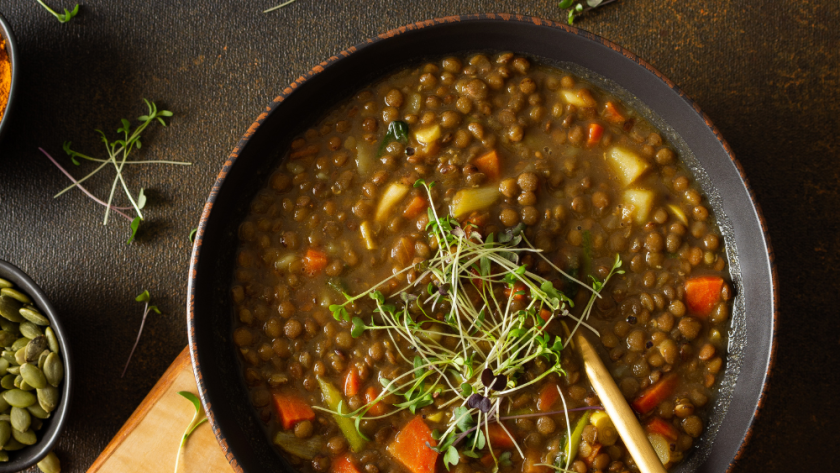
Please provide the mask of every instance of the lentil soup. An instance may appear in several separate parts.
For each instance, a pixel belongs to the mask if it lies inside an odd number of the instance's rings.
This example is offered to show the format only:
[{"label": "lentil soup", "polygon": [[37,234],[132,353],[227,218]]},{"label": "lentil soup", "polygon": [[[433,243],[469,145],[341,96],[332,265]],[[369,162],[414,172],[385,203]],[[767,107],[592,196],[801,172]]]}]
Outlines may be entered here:
[{"label": "lentil soup", "polygon": [[602,355],[666,468],[682,462],[702,435],[724,366],[732,291],[723,239],[706,197],[663,135],[610,94],[566,72],[507,52],[446,58],[393,73],[335,108],[317,125],[295,140],[282,163],[253,201],[239,231],[240,244],[232,289],[234,338],[252,402],[278,450],[301,471],[352,473],[458,471],[545,473],[561,467],[576,471],[638,471],[583,373],[579,359],[567,342],[577,329],[599,338]]}]

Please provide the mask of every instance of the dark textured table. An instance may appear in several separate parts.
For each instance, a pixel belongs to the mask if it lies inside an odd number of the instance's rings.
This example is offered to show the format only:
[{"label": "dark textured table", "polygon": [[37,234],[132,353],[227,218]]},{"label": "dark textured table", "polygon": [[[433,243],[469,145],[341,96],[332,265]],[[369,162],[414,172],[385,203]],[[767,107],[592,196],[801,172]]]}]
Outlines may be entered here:
[{"label": "dark textured table", "polygon": [[[366,38],[407,23],[446,15],[495,11],[519,13],[563,21],[556,0],[488,1],[416,2],[302,0],[274,13],[262,14],[276,0],[148,1],[85,0],[78,18],[61,25],[33,0],[4,0],[0,9],[16,33],[23,59],[22,86],[13,125],[0,148],[0,257],[20,266],[39,282],[61,313],[72,338],[77,378],[70,422],[57,448],[67,472],[85,471],[186,343],[185,300],[191,229],[196,226],[203,203],[226,156],[255,117],[285,85],[319,61]],[[781,316],[779,321],[777,358],[770,389],[753,438],[735,471],[833,471],[840,462],[837,445],[840,411],[832,403],[840,386],[840,312],[837,307],[840,230],[840,5],[836,0],[723,2],[623,0],[579,19],[578,26],[621,44],[645,58],[694,98],[720,129],[744,167],[764,213],[778,264]],[[84,171],[71,166],[61,148],[64,140],[73,140],[74,148],[101,156],[104,149],[93,129],[115,131],[121,119],[142,115],[144,96],[176,112],[168,128],[153,127],[144,142],[144,158],[192,161],[193,167],[137,166],[126,173],[131,187],[148,189],[147,223],[135,243],[127,247],[128,223],[114,216],[108,226],[102,226],[103,209],[77,191],[52,199],[69,181],[36,150],[42,146],[80,177]],[[152,315],[125,379],[119,377],[140,323],[142,305],[133,298],[147,288],[165,315]],[[110,180],[104,176],[89,183],[99,196],[106,193]],[[46,0],[54,6],[72,7],[69,0]]]}]

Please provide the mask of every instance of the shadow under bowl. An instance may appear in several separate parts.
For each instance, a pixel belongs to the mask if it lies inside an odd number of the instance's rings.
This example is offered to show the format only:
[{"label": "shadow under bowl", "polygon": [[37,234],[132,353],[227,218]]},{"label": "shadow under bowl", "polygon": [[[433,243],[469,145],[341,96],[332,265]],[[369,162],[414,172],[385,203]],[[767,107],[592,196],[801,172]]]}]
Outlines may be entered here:
[{"label": "shadow under bowl", "polygon": [[678,151],[707,196],[718,219],[727,250],[736,297],[729,332],[729,354],[719,394],[710,411],[709,423],[694,452],[674,471],[727,472],[740,455],[762,402],[773,358],[776,317],[776,277],[770,246],[764,231],[764,222],[738,162],[714,125],[684,93],[651,66],[627,50],[604,39],[569,26],[535,18],[503,14],[486,14],[443,18],[417,23],[390,31],[331,57],[294,82],[262,112],[227,159],[205,205],[192,255],[188,291],[188,331],[191,354],[200,395],[215,434],[235,472],[295,472],[294,467],[281,456],[271,444],[250,402],[234,345],[231,340],[233,318],[230,291],[238,243],[237,230],[254,196],[279,162],[294,137],[314,124],[328,109],[385,74],[421,60],[480,51],[511,51],[570,71],[617,96],[657,128]]}]

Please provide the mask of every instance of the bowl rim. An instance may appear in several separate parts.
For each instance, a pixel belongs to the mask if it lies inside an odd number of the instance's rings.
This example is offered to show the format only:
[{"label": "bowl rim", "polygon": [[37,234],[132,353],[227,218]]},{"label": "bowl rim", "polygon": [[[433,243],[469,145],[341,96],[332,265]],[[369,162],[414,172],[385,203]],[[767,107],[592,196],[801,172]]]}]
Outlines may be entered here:
[{"label": "bowl rim", "polygon": [[195,287],[197,276],[196,269],[207,223],[217,197],[231,168],[245,147],[265,120],[276,110],[281,103],[307,81],[321,73],[328,67],[349,57],[354,53],[377,43],[405,33],[443,24],[488,21],[512,22],[557,28],[600,44],[621,54],[654,75],[683,99],[712,132],[738,173],[755,211],[766,249],[770,290],[770,310],[772,317],[772,325],[769,329],[767,364],[763,376],[763,382],[746,431],[735,454],[725,472],[731,472],[742,456],[754,433],[755,424],[765,406],[766,396],[772,381],[771,376],[775,365],[777,346],[776,334],[778,326],[778,278],[774,252],[771,243],[766,220],[743,168],[728,143],[711,120],[688,95],[656,68],[629,50],[600,36],[566,24],[527,15],[504,13],[483,13],[446,16],[416,22],[392,29],[345,49],[312,67],[307,73],[301,75],[281,91],[249,127],[230,153],[215,181],[202,212],[191,255],[188,282],[187,313],[188,336],[190,355],[201,401],[209,420],[215,436],[235,472],[244,472],[232,451],[228,449],[225,435],[218,426],[206,396],[207,388],[202,376],[195,336]]},{"label": "bowl rim", "polygon": [[5,17],[0,12],[0,34],[6,43],[6,50],[11,66],[11,79],[8,98],[6,108],[0,121],[0,140],[2,138],[11,121],[6,119],[9,117],[15,103],[17,87],[19,83],[19,63],[19,52],[13,32]]},{"label": "bowl rim", "polygon": [[22,270],[10,262],[0,259],[0,277],[9,280],[22,289],[33,299],[37,306],[46,313],[50,320],[50,325],[54,330],[61,346],[61,357],[64,364],[65,373],[62,387],[60,403],[50,418],[52,433],[49,437],[42,437],[36,444],[18,451],[29,453],[28,458],[21,457],[13,459],[6,463],[0,463],[0,473],[8,473],[20,471],[34,465],[45,457],[55,446],[67,422],[70,405],[72,401],[71,388],[73,371],[71,361],[72,357],[67,342],[66,332],[56,310],[37,283]]}]

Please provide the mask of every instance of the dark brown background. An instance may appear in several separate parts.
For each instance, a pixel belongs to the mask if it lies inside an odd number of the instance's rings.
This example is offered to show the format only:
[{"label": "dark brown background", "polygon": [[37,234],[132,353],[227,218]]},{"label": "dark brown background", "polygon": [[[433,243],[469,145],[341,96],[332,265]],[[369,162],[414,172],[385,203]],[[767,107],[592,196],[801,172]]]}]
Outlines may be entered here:
[{"label": "dark brown background", "polygon": [[[90,465],[186,343],[185,304],[190,229],[197,225],[203,202],[227,154],[265,105],[287,84],[321,60],[368,37],[414,21],[448,15],[481,12],[510,12],[564,20],[555,0],[414,2],[303,0],[268,15],[261,12],[278,0],[117,1],[85,0],[79,17],[62,26],[33,0],[3,0],[0,10],[15,31],[23,58],[20,96],[12,127],[0,147],[0,256],[27,271],[53,300],[71,333],[77,379],[71,419],[58,448],[66,472],[82,472]],[[753,438],[735,471],[743,472],[833,470],[838,466],[838,399],[840,356],[838,250],[840,243],[840,27],[840,5],[836,0],[656,1],[623,0],[579,19],[578,26],[621,44],[645,58],[695,99],[720,129],[744,167],[766,218],[778,265],[781,301],[776,365],[767,399]],[[36,149],[42,145],[80,177],[85,170],[73,168],[61,150],[62,141],[72,140],[76,149],[102,155],[95,127],[113,133],[122,117],[133,118],[145,112],[140,99],[147,97],[176,112],[169,128],[155,127],[144,141],[143,157],[194,162],[192,167],[137,166],[127,171],[130,186],[148,188],[147,225],[134,245],[126,246],[128,223],[115,216],[107,227],[102,226],[103,209],[75,190],[55,200],[51,197],[69,182]],[[119,377],[139,326],[142,307],[133,297],[146,288],[166,315],[150,317],[127,376]],[[108,179],[91,181],[90,187],[100,196],[107,192]],[[72,7],[68,0],[46,0],[55,7]]]}]

